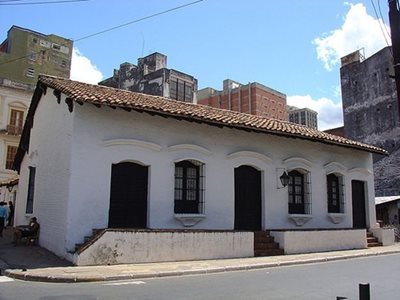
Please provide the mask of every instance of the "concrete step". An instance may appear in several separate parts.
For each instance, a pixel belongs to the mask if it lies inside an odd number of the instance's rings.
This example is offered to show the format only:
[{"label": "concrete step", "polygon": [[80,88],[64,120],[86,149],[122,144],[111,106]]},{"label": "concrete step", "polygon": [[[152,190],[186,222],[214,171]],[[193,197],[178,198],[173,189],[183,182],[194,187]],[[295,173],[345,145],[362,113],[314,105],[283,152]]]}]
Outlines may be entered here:
[{"label": "concrete step", "polygon": [[277,248],[279,249],[273,249],[259,250],[255,250],[254,255],[256,257],[267,256],[271,256],[284,255],[284,250]]},{"label": "concrete step", "polygon": [[382,246],[382,243],[378,242],[370,242],[372,243],[368,243],[367,246],[370,247],[375,247]]},{"label": "concrete step", "polygon": [[259,257],[260,256],[264,256],[283,255],[284,251],[283,250],[279,248],[279,244],[274,241],[274,237],[269,235],[269,231],[256,231],[258,232],[254,232],[254,255]]},{"label": "concrete step", "polygon": [[382,246],[382,242],[381,244],[376,237],[374,237],[373,233],[368,231],[367,232],[367,247],[377,247]]},{"label": "concrete step", "polygon": [[373,237],[367,237],[367,241],[368,243],[372,242],[376,242],[379,240],[377,238]]},{"label": "concrete step", "polygon": [[268,236],[264,235],[266,236],[255,236],[254,239],[255,242],[264,243],[273,243],[274,241],[274,237],[272,236]]},{"label": "concrete step", "polygon": [[255,242],[254,247],[255,250],[266,249],[277,249],[279,248],[279,244],[274,242],[270,243],[272,242],[265,243]]}]

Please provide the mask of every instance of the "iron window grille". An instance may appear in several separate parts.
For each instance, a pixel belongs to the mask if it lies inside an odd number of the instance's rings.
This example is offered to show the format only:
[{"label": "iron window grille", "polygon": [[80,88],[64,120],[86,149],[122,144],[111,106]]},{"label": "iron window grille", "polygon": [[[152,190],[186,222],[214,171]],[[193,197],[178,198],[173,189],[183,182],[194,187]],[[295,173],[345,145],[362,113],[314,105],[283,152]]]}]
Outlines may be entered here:
[{"label": "iron window grille", "polygon": [[344,183],[343,176],[338,175],[334,174],[330,174],[328,175],[327,176],[327,193],[328,209],[328,213],[344,213],[344,208],[345,204],[344,197]]},{"label": "iron window grille", "polygon": [[289,199],[288,204],[288,208],[289,214],[311,214],[311,177],[309,172],[303,173],[297,170],[293,170],[288,173],[289,177],[288,190],[288,195]]},{"label": "iron window grille", "polygon": [[185,160],[175,164],[175,181],[174,204],[174,213],[179,214],[200,214],[204,213],[204,164],[195,160]]}]

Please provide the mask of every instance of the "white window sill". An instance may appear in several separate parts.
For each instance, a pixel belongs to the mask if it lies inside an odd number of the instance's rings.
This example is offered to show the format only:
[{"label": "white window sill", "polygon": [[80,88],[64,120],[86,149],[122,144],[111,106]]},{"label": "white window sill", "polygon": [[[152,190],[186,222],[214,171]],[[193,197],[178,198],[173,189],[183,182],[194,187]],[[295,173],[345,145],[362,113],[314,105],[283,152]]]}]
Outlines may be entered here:
[{"label": "white window sill", "polygon": [[302,226],[308,222],[308,221],[312,219],[312,215],[304,214],[289,214],[289,219],[291,219],[296,225],[297,226]]},{"label": "white window sill", "polygon": [[191,227],[195,225],[199,222],[203,220],[206,216],[203,214],[174,214],[174,218],[178,220],[182,223],[184,227]]},{"label": "white window sill", "polygon": [[328,217],[329,217],[332,223],[337,224],[341,223],[344,219],[346,215],[343,213],[328,213]]}]

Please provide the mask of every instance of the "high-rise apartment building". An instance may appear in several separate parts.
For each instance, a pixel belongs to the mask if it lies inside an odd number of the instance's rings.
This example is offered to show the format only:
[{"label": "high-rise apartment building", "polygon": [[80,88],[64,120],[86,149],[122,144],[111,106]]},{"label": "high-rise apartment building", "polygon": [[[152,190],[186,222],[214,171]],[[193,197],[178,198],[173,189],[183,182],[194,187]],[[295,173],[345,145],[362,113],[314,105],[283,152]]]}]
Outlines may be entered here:
[{"label": "high-rise apartment building", "polygon": [[289,122],[295,123],[309,127],[309,128],[318,129],[318,123],[317,116],[319,114],[315,111],[308,108],[299,108],[292,106],[288,106]]},{"label": "high-rise apartment building", "polygon": [[342,58],[340,71],[345,137],[381,147],[389,152],[389,156],[379,155],[374,155],[375,190],[377,196],[389,196],[400,195],[400,122],[395,81],[393,77],[393,61],[391,47],[386,47],[365,60],[359,51],[354,52]]},{"label": "high-rise apartment building", "polygon": [[38,76],[40,73],[69,78],[71,65],[73,40],[66,39],[53,34],[47,35],[43,34],[27,29],[16,26],[12,26],[8,32],[7,37],[0,45],[0,78],[8,80],[15,83],[27,85],[30,88],[35,87]]},{"label": "high-rise apartment building", "polygon": [[157,52],[138,59],[137,65],[126,62],[120,65],[120,69],[115,69],[113,76],[98,83],[102,85],[137,92],[153,95],[155,95],[186,102],[196,102],[195,93],[197,89],[197,80],[192,76],[179,71],[167,68],[167,56]]},{"label": "high-rise apartment building", "polygon": [[286,107],[286,95],[256,82],[246,84],[242,84],[232,80],[227,79],[223,81],[223,90],[219,91],[209,87],[202,89],[197,92],[197,103],[214,107],[237,111],[276,119],[280,120],[287,121],[288,117]]},{"label": "high-rise apartment building", "polygon": [[16,178],[17,174],[12,168],[14,157],[19,143],[20,137],[32,96],[37,80],[37,76],[41,73],[69,78],[70,74],[72,53],[72,41],[52,34],[48,35],[43,34],[27,29],[16,26],[12,26],[8,32],[7,37],[0,45],[0,201],[14,201],[16,196],[16,189],[6,188],[5,184],[9,181]]}]

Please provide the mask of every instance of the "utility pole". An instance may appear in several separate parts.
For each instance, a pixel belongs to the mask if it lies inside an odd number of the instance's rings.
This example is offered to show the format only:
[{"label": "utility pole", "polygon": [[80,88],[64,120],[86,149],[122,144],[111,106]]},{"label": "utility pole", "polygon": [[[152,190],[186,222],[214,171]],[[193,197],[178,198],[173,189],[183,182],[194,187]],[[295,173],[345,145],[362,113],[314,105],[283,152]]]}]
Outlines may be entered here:
[{"label": "utility pole", "polygon": [[400,13],[398,7],[398,0],[388,0],[389,8],[389,19],[391,31],[392,48],[393,56],[393,61],[395,77],[396,86],[398,103],[399,118],[400,116]]}]

